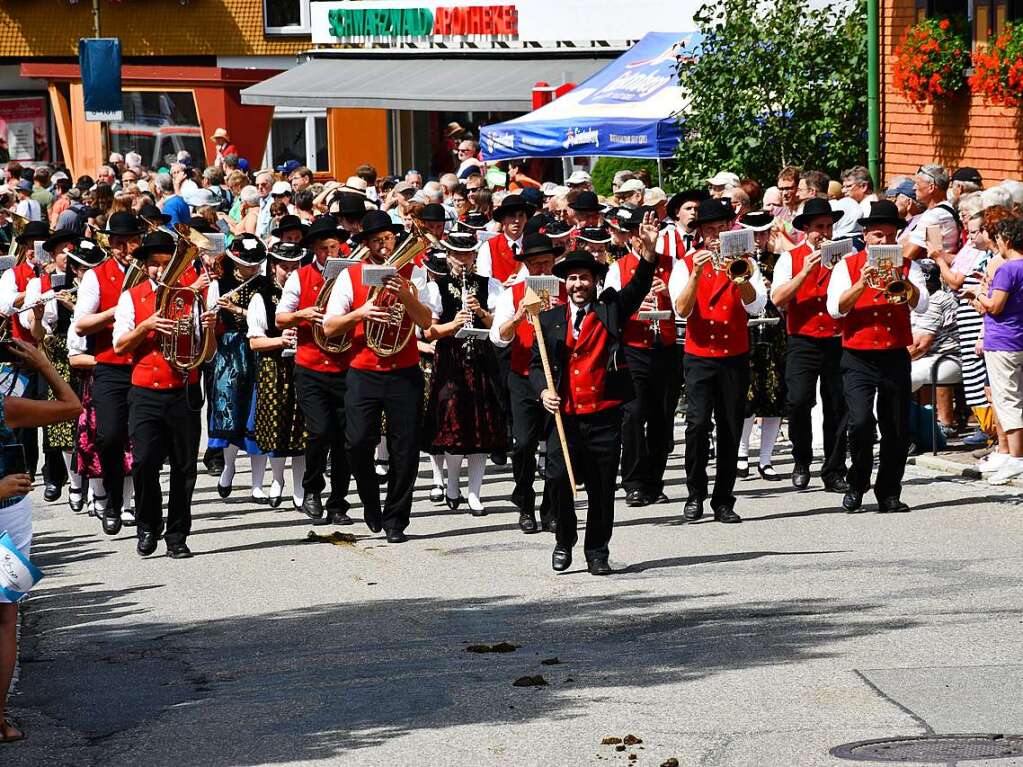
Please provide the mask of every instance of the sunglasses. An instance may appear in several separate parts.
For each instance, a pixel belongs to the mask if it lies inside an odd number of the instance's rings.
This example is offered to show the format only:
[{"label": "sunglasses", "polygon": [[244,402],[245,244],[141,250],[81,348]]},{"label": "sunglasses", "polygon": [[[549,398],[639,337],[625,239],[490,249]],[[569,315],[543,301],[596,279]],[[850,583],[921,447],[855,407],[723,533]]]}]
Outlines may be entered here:
[{"label": "sunglasses", "polygon": [[937,180],[935,176],[930,172],[926,170],[922,167],[920,167],[917,172],[917,175],[922,175],[928,177],[931,181],[931,183],[936,184]]}]

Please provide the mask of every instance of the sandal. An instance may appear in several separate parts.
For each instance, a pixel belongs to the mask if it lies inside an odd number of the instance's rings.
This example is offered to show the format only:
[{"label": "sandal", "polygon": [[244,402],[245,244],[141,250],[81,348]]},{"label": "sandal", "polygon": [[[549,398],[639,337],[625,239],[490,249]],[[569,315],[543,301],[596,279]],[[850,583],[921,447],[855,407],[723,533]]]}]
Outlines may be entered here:
[{"label": "sandal", "polygon": [[[19,729],[11,719],[5,718],[0,725],[0,744],[13,743],[25,740],[26,736],[24,732]],[[11,729],[18,733],[15,735],[10,734]]]}]

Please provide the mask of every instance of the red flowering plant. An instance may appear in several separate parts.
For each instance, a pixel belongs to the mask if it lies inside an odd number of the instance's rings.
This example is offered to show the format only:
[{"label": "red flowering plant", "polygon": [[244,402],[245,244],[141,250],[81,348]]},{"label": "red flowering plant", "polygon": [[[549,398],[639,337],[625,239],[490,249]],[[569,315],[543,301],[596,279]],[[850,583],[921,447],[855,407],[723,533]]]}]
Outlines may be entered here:
[{"label": "red flowering plant", "polygon": [[965,19],[951,18],[929,18],[909,28],[896,46],[893,67],[893,85],[909,101],[918,106],[935,103],[952,97],[966,86],[966,69],[970,64],[969,43]]},{"label": "red flowering plant", "polygon": [[993,103],[1017,108],[1023,101],[1023,28],[1008,22],[1004,32],[985,47],[978,50],[973,57],[974,72],[969,81],[971,88],[977,93],[985,95]]}]

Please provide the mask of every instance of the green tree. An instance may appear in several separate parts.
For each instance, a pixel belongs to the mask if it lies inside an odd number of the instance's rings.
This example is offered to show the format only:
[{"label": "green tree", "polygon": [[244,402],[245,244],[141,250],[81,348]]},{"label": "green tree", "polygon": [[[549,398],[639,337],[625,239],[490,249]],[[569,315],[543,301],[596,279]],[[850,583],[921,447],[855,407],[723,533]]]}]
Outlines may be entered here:
[{"label": "green tree", "polygon": [[703,37],[695,51],[679,60],[679,82],[687,98],[687,108],[680,117],[682,132],[673,182],[678,186],[701,184],[717,171],[725,170],[772,184],[782,166],[791,165],[828,172],[834,179],[841,170],[866,161],[866,0],[812,7],[807,0],[777,0],[769,5],[757,0],[711,0],[693,16]]}]

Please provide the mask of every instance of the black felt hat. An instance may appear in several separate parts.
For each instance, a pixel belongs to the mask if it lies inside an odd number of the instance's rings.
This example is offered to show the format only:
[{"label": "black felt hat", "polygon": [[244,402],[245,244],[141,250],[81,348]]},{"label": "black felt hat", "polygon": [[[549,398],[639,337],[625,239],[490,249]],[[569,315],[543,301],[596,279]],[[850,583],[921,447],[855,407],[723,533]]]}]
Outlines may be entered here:
[{"label": "black felt hat", "polygon": [[580,268],[585,268],[591,270],[595,277],[602,280],[606,275],[608,270],[608,265],[597,261],[591,253],[581,250],[574,250],[569,253],[560,261],[553,266],[552,273],[562,279],[566,279],[570,271]]},{"label": "black felt hat", "polygon": [[815,197],[804,202],[802,213],[794,218],[792,222],[794,228],[803,232],[812,219],[823,216],[829,216],[834,223],[841,219],[844,215],[841,211],[833,210],[827,200]]}]

